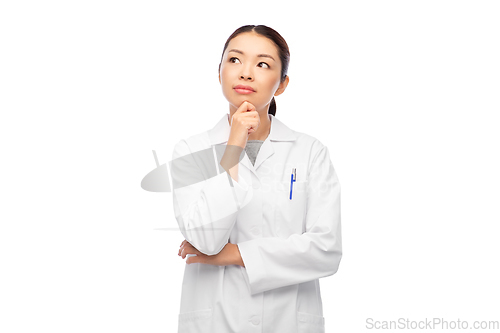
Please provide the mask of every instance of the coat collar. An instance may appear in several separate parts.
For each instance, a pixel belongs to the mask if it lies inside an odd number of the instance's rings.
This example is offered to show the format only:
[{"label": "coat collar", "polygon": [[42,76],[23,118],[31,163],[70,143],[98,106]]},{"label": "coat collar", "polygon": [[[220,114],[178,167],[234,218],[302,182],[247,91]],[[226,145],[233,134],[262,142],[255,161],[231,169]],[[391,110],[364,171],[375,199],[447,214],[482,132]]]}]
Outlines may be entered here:
[{"label": "coat collar", "polygon": [[[278,119],[271,114],[267,114],[271,122],[271,127],[270,132],[268,138],[271,141],[292,141],[296,140],[296,134],[288,127]],[[208,131],[208,134],[210,139],[211,145],[221,144],[227,142],[229,138],[231,127],[229,121],[229,114],[226,113],[212,129]]]}]

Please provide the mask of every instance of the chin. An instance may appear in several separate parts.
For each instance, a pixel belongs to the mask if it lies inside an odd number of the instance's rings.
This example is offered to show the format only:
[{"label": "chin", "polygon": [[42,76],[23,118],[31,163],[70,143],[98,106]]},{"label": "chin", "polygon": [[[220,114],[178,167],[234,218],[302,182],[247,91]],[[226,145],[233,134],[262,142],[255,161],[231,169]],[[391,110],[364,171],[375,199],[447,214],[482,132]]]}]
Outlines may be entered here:
[{"label": "chin", "polygon": [[242,95],[243,96],[238,96],[234,98],[228,99],[229,103],[233,105],[234,107],[239,108],[241,104],[245,101],[247,101],[252,104],[257,108],[258,108],[257,105],[255,105],[253,100]]}]

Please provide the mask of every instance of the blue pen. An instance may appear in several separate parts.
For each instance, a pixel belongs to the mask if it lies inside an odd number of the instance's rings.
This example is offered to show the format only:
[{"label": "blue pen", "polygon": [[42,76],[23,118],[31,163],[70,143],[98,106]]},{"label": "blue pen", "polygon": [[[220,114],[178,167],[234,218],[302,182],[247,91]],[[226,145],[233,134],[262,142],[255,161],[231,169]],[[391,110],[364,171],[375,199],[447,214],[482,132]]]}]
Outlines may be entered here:
[{"label": "blue pen", "polygon": [[296,180],[296,169],[294,169],[296,168],[292,169],[291,179],[290,194],[290,200],[292,200],[292,196],[293,182],[297,181]]}]

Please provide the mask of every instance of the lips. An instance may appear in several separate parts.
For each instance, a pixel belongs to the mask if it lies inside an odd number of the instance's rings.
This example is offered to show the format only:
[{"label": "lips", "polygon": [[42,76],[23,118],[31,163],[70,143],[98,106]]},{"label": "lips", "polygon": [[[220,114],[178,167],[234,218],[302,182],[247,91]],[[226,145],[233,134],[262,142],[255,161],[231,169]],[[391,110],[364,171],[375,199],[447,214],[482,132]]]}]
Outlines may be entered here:
[{"label": "lips", "polygon": [[255,91],[252,87],[244,85],[238,85],[233,88],[235,89],[247,90],[250,91],[255,92]]}]

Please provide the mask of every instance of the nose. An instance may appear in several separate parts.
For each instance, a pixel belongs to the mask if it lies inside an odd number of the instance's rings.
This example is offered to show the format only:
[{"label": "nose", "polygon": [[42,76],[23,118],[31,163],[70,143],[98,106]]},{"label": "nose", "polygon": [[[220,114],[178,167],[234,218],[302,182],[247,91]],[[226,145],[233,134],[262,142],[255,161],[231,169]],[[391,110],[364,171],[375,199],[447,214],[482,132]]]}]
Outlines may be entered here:
[{"label": "nose", "polygon": [[241,79],[248,80],[253,80],[253,75],[250,70],[247,66],[243,66],[242,72],[240,76]]}]

